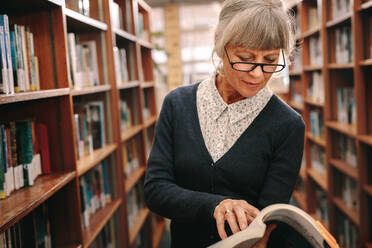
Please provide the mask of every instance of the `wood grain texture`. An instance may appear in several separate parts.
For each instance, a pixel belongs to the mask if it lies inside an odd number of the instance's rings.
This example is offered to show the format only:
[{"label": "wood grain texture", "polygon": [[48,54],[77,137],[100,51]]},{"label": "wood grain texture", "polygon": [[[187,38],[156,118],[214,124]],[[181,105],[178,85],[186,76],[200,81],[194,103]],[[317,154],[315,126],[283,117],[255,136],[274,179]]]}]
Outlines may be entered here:
[{"label": "wood grain texture", "polygon": [[125,180],[125,191],[127,195],[130,191],[136,184],[144,175],[146,170],[146,167],[144,166],[140,166],[140,167],[134,170]]},{"label": "wood grain texture", "polygon": [[70,89],[68,88],[63,88],[61,89],[42,90],[40,91],[25,92],[17,93],[10,95],[0,95],[0,104],[7,104],[12,103],[29,101],[56,97],[69,95]]},{"label": "wood grain texture", "polygon": [[318,172],[313,169],[309,168],[311,169],[308,169],[308,174],[324,191],[328,192],[328,189],[327,176],[322,174]]},{"label": "wood grain texture", "polygon": [[331,159],[330,162],[333,166],[346,175],[356,180],[358,180],[358,169],[353,167],[344,161],[337,159]]},{"label": "wood grain texture", "polygon": [[306,135],[306,137],[314,143],[318,145],[324,147],[322,148],[326,148],[326,142],[324,138],[315,137],[310,133],[312,132],[307,132]]},{"label": "wood grain texture", "polygon": [[67,24],[70,29],[71,26],[75,32],[79,31],[80,32],[96,30],[97,31],[107,31],[107,24],[100,21],[81,14],[73,10],[66,8],[65,7],[64,12],[66,16]]},{"label": "wood grain texture", "polygon": [[78,89],[75,89],[71,90],[72,97],[73,96],[77,96],[81,95],[94,94],[99,93],[106,92],[111,90],[111,85],[100,85],[98,86],[94,86],[82,89],[76,90]]}]

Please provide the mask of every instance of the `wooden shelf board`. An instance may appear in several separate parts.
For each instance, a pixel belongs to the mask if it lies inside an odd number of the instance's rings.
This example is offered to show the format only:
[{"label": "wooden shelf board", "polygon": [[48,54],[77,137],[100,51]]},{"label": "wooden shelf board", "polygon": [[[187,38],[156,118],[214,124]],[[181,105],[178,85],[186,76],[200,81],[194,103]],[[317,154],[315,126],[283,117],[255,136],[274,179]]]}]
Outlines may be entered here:
[{"label": "wooden shelf board", "polygon": [[121,132],[121,141],[124,142],[125,142],[130,139],[136,135],[142,130],[143,126],[141,125],[135,125],[129,128],[124,131]]},{"label": "wooden shelf board", "polygon": [[67,172],[65,173],[54,173],[49,175],[45,175],[39,176],[36,180],[34,185],[30,187],[26,187],[16,191],[7,198],[0,201],[0,233],[4,231],[17,222],[37,207],[44,202],[51,196],[71,181],[76,176],[76,172]]},{"label": "wooden shelf board", "polygon": [[327,121],[326,124],[326,126],[332,129],[340,132],[344,134],[353,138],[356,138],[357,136],[356,126],[354,125],[353,125],[342,123],[335,121]]},{"label": "wooden shelf board", "polygon": [[359,135],[358,134],[357,139],[366,144],[372,146],[372,135]]},{"label": "wooden shelf board", "polygon": [[365,192],[369,194],[370,197],[372,197],[372,185],[365,185],[364,188]]},{"label": "wooden shelf board", "polygon": [[152,248],[158,248],[162,237],[165,229],[165,221],[164,219],[160,221],[156,224],[156,226],[153,231],[152,244]]},{"label": "wooden shelf board", "polygon": [[155,85],[153,81],[148,81],[150,82],[142,82],[141,84],[141,88],[148,88],[156,86]]},{"label": "wooden shelf board", "polygon": [[308,169],[308,173],[311,178],[325,191],[328,192],[328,186],[327,179],[326,175],[324,175],[318,172],[313,169],[309,168],[311,169]]},{"label": "wooden shelf board", "polygon": [[108,156],[114,151],[116,150],[117,146],[116,144],[109,144],[102,148],[94,150],[93,153],[78,160],[77,163],[77,171],[79,177],[92,168]]},{"label": "wooden shelf board", "polygon": [[366,10],[372,8],[372,1],[367,1],[369,2],[362,3],[360,7],[359,9],[358,7],[358,11],[361,11]]},{"label": "wooden shelf board", "polygon": [[[362,60],[360,63],[361,66],[372,66],[372,59],[365,59],[367,60]],[[372,6],[372,1],[370,1],[371,3]]]},{"label": "wooden shelf board", "polygon": [[354,63],[340,64],[334,63],[330,63],[329,65],[328,63],[328,68],[331,69],[353,69],[354,67]]},{"label": "wooden shelf board", "polygon": [[145,173],[146,169],[145,166],[140,166],[140,167],[134,170],[125,180],[125,191],[127,195],[129,192],[135,185]]},{"label": "wooden shelf board", "polygon": [[358,180],[358,169],[353,167],[344,161],[337,159],[331,159],[329,162],[336,168],[340,171],[347,175],[348,176],[356,180]]},{"label": "wooden shelf board", "polygon": [[297,103],[293,101],[289,101],[288,105],[289,103],[289,107],[290,106],[295,109],[301,111],[305,110],[304,109],[303,103],[302,105]]},{"label": "wooden shelf board", "polygon": [[327,230],[331,229],[329,227],[329,222],[325,222],[324,220],[320,219],[316,213],[310,213],[310,216],[316,220],[318,220]]},{"label": "wooden shelf board", "polygon": [[323,67],[318,65],[304,65],[303,68],[304,71],[311,71],[309,72],[313,71],[322,70]]},{"label": "wooden shelf board", "polygon": [[138,43],[143,47],[150,49],[154,49],[155,48],[154,44],[151,43],[151,42],[144,40],[140,38],[137,38]]},{"label": "wooden shelf board", "polygon": [[132,42],[137,42],[137,37],[132,34],[120,29],[114,28],[112,29],[116,36],[119,36],[117,37],[122,38],[128,40]]},{"label": "wooden shelf board", "polygon": [[306,132],[306,137],[316,144],[325,148],[326,148],[326,141],[323,139],[318,137],[314,137],[311,133],[312,132]]},{"label": "wooden shelf board", "polygon": [[324,107],[324,102],[319,102],[310,97],[306,97],[308,98],[305,98],[304,102],[310,105],[318,107]]},{"label": "wooden shelf board", "polygon": [[303,32],[301,35],[302,38],[306,38],[313,35],[318,34],[320,31],[320,26],[315,28],[314,28],[310,30]]},{"label": "wooden shelf board", "polygon": [[297,71],[291,71],[289,72],[290,76],[301,76],[302,72],[303,71],[299,70]]},{"label": "wooden shelf board", "polygon": [[157,119],[157,117],[155,116],[153,116],[144,121],[144,127],[147,128],[154,124],[155,124],[155,123]]},{"label": "wooden shelf board", "polygon": [[347,13],[343,15],[333,19],[334,20],[327,21],[326,26],[328,28],[335,26],[342,23],[343,22],[344,22],[351,19],[352,13],[350,12],[348,13]]},{"label": "wooden shelf board", "polygon": [[117,199],[109,203],[103,208],[99,210],[94,214],[90,220],[90,222],[89,226],[83,229],[83,246],[84,248],[89,247],[89,246],[100,232],[108,221],[119,207],[121,204],[121,199]]},{"label": "wooden shelf board", "polygon": [[131,81],[127,82],[123,84],[117,85],[117,89],[121,90],[125,89],[129,89],[134,88],[140,86],[140,85],[139,81]]},{"label": "wooden shelf board", "polygon": [[294,191],[293,194],[293,196],[295,200],[298,204],[301,209],[305,211],[307,210],[306,202],[305,197],[303,194],[297,191]]},{"label": "wooden shelf board", "polygon": [[107,31],[107,24],[89,17],[81,14],[73,10],[66,8],[64,8],[64,12],[66,16],[67,26],[73,27],[74,31],[75,30],[83,31],[92,30],[92,28],[102,31]]},{"label": "wooden shelf board", "polygon": [[137,217],[135,222],[133,226],[129,230],[129,243],[130,247],[132,246],[134,241],[135,241],[136,237],[140,231],[145,221],[149,214],[149,209],[145,207],[145,208],[142,209]]},{"label": "wooden shelf board", "polygon": [[138,4],[145,10],[148,12],[152,11],[151,10],[151,7],[144,1],[142,0],[138,0]]},{"label": "wooden shelf board", "polygon": [[348,216],[350,220],[352,220],[357,227],[361,226],[360,225],[360,222],[359,217],[357,212],[348,208],[342,199],[338,197],[333,197],[333,201],[336,206],[347,216]]},{"label": "wooden shelf board", "polygon": [[64,96],[69,95],[70,89],[68,88],[62,88],[60,89],[43,90],[37,91],[25,92],[12,94],[8,95],[2,94],[0,96],[0,104],[6,104],[18,102],[22,102],[26,101],[43,99],[48,98]]},{"label": "wooden shelf board", "polygon": [[306,180],[306,168],[301,168],[299,173],[300,177],[304,180]]},{"label": "wooden shelf board", "polygon": [[98,85],[100,86],[95,86],[82,89],[72,89],[71,92],[72,96],[85,95],[89,94],[93,94],[97,93],[104,92],[111,90],[111,85]]}]

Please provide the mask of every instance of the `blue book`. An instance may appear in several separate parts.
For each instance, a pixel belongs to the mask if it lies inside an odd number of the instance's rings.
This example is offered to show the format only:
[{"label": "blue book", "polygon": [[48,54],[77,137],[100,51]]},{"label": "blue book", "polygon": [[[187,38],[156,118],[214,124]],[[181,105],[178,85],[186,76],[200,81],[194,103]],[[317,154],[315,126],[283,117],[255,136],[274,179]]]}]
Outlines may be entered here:
[{"label": "blue book", "polygon": [[20,73],[18,69],[18,65],[17,46],[17,41],[15,29],[15,25],[13,25],[11,26],[10,37],[10,42],[11,46],[10,47],[11,51],[12,67],[12,71],[14,82],[14,88],[15,92],[19,92],[20,90],[18,80],[19,82],[19,75]]},{"label": "blue book", "polygon": [[108,169],[107,160],[103,160],[102,163],[103,178],[104,186],[104,191],[106,199],[107,200],[109,201],[111,197],[109,179],[109,174]]},{"label": "blue book", "polygon": [[3,28],[5,44],[5,50],[6,60],[8,72],[7,74],[8,78],[8,93],[14,93],[15,89],[14,88],[14,80],[12,71],[13,69],[11,55],[10,36],[9,24],[9,20],[7,15],[0,15],[0,26],[4,27]]}]

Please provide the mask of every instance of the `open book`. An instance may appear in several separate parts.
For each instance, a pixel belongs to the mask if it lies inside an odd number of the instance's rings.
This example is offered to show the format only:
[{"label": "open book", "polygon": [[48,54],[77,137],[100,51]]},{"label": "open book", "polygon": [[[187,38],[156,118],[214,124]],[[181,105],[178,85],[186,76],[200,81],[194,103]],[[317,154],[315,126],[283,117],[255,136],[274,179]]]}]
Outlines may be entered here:
[{"label": "open book", "polygon": [[319,221],[315,221],[312,217],[302,210],[294,206],[286,204],[274,204],[263,209],[246,229],[232,235],[227,238],[216,243],[207,248],[250,248],[263,237],[267,226],[271,223],[278,223],[277,229],[280,225],[285,226],[283,234],[284,234],[285,238],[290,240],[290,243],[289,247],[301,247],[326,248],[337,248],[339,247],[336,241],[333,237]]}]

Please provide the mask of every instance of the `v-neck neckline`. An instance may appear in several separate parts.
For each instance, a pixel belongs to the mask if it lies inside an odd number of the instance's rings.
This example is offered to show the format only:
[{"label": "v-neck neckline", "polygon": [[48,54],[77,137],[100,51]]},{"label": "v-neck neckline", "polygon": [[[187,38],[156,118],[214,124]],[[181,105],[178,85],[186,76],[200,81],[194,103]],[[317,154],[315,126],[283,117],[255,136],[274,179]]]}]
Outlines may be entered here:
[{"label": "v-neck neckline", "polygon": [[197,133],[198,137],[197,139],[201,148],[201,149],[211,165],[216,166],[221,163],[229,157],[230,157],[233,152],[239,144],[243,138],[245,136],[250,132],[256,124],[262,117],[267,110],[269,106],[272,102],[275,95],[275,94],[272,95],[269,100],[265,106],[252,122],[248,127],[240,136],[230,148],[227,152],[222,155],[218,160],[214,162],[212,157],[209,151],[206,146],[205,142],[201,129],[200,123],[197,106],[197,91],[200,84],[200,82],[196,84],[195,83],[194,88],[192,94],[192,110],[194,114],[194,127]]}]

